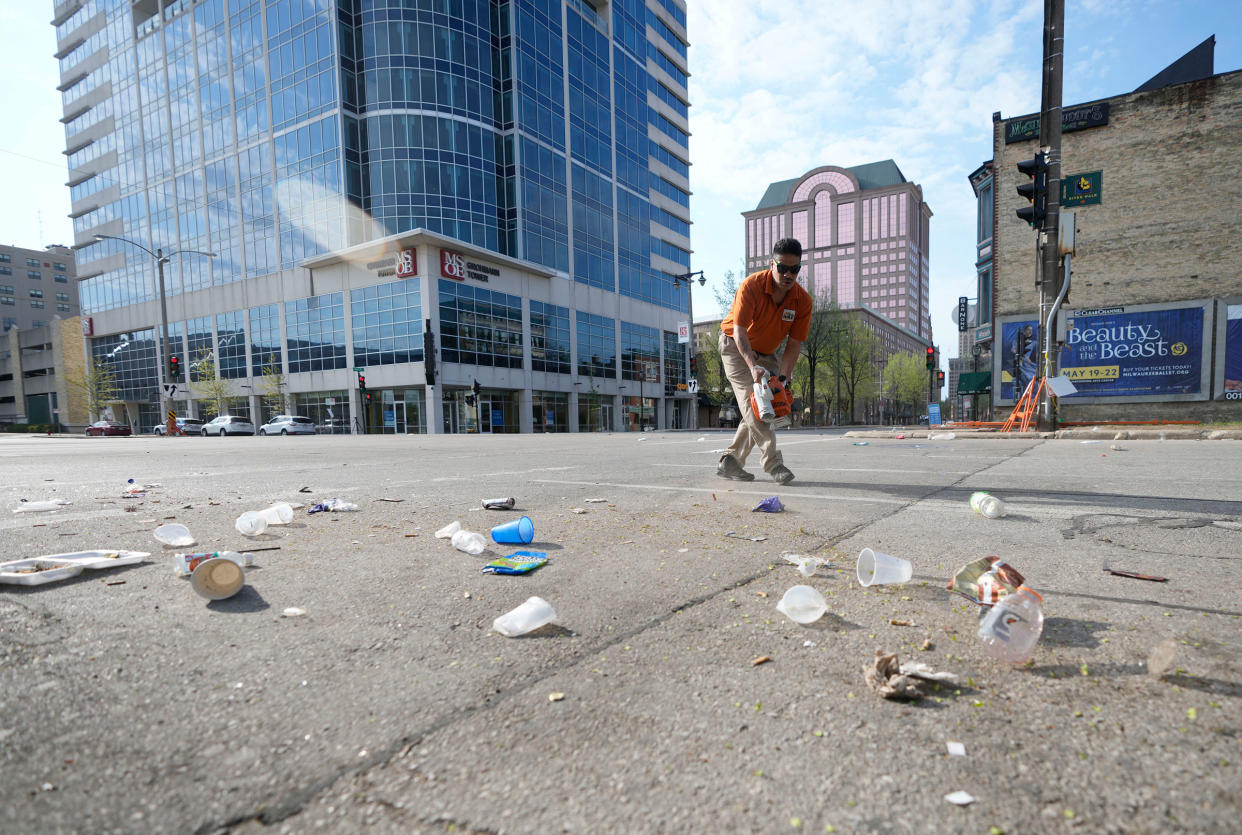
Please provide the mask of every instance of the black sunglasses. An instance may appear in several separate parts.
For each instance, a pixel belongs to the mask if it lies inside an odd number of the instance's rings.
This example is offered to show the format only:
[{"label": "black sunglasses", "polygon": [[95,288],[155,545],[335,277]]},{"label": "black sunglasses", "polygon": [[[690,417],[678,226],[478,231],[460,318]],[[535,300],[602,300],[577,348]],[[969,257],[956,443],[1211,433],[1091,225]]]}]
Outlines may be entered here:
[{"label": "black sunglasses", "polygon": [[802,267],[801,263],[793,265],[785,265],[773,260],[773,263],[778,273],[782,275],[797,275]]}]

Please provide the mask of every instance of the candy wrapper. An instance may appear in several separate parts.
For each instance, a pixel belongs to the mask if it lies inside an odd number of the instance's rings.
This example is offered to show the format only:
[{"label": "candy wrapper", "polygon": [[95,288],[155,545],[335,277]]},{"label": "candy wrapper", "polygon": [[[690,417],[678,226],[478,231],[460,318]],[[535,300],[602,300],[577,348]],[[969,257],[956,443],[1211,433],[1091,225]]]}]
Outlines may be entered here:
[{"label": "candy wrapper", "polygon": [[782,512],[784,508],[778,496],[772,496],[763,500],[756,506],[752,508],[752,512],[763,511],[761,512],[775,513]]},{"label": "candy wrapper", "polygon": [[546,552],[516,551],[511,554],[497,559],[489,563],[482,568],[483,573],[510,575],[525,574],[547,563]]},{"label": "candy wrapper", "polygon": [[990,607],[1025,583],[1025,577],[1014,568],[996,556],[988,556],[976,560],[962,567],[948,584],[947,589],[960,594],[979,606]]}]

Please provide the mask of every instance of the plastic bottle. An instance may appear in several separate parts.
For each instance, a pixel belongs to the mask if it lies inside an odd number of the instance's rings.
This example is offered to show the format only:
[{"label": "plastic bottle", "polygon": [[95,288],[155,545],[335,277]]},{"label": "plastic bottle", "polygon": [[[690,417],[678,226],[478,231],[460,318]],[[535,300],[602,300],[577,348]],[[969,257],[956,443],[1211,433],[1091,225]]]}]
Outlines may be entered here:
[{"label": "plastic bottle", "polygon": [[1007,514],[1007,507],[1002,500],[983,491],[979,491],[972,494],[970,498],[970,507],[987,518],[1001,518]]},{"label": "plastic bottle", "polygon": [[293,511],[292,506],[284,502],[277,502],[269,507],[257,512],[261,515],[269,526],[276,525],[285,525],[290,524],[293,520]]},{"label": "plastic bottle", "polygon": [[235,522],[235,527],[238,532],[246,536],[252,537],[261,535],[265,532],[268,526],[267,520],[260,513],[252,511],[247,511],[239,516]]},{"label": "plastic bottle", "polygon": [[327,510],[335,512],[357,511],[360,509],[358,505],[338,498],[327,500],[324,504]]},{"label": "plastic bottle", "polygon": [[1042,612],[1040,595],[1028,586],[1022,585],[1012,594],[1006,596],[993,606],[980,623],[978,633],[989,655],[1002,661],[1013,664],[1021,664],[1029,660],[1042,633],[1044,617]]},{"label": "plastic bottle", "polygon": [[145,492],[143,486],[135,482],[134,478],[129,478],[126,482],[121,495],[141,495]]},{"label": "plastic bottle", "polygon": [[775,419],[775,413],[773,405],[773,393],[769,384],[769,374],[765,372],[761,381],[753,384],[753,396],[759,412],[758,418],[765,422],[770,422]]},{"label": "plastic bottle", "polygon": [[482,553],[487,546],[486,541],[482,534],[462,529],[452,535],[451,544],[456,549],[472,555],[476,555]]}]

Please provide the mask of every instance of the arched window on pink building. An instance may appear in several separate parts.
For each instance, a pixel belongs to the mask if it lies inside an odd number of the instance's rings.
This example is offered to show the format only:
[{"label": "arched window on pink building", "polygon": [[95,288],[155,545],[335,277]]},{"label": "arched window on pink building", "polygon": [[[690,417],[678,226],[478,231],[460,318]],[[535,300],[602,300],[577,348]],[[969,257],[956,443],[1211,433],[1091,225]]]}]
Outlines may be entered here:
[{"label": "arched window on pink building", "polygon": [[854,192],[854,187],[849,177],[840,172],[829,171],[813,174],[798,185],[791,202],[801,202],[807,200],[815,188],[821,185],[829,185],[838,196]]}]

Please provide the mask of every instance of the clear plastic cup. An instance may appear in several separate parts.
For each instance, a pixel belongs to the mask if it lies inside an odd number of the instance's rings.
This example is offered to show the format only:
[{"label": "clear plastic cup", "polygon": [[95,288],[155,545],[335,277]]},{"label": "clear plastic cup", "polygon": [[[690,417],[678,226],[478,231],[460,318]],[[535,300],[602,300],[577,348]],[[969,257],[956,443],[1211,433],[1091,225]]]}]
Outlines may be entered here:
[{"label": "clear plastic cup", "polygon": [[828,608],[827,602],[821,593],[812,587],[805,585],[796,585],[787,590],[776,607],[780,612],[799,624],[810,624],[821,618]]},{"label": "clear plastic cup", "polygon": [[452,546],[456,549],[472,555],[477,555],[483,552],[487,547],[485,538],[481,534],[463,529],[453,534],[451,541]]},{"label": "clear plastic cup", "polygon": [[555,610],[545,599],[533,596],[520,606],[494,620],[493,629],[502,635],[508,637],[514,637],[525,634],[555,621],[557,617]]},{"label": "clear plastic cup", "polygon": [[287,503],[279,502],[258,512],[269,526],[274,525],[285,525],[290,524],[293,520],[293,508]]},{"label": "clear plastic cup", "polygon": [[455,520],[438,530],[434,534],[436,538],[450,538],[461,529],[461,524],[459,520]]},{"label": "clear plastic cup", "polygon": [[246,536],[257,536],[263,534],[266,530],[268,526],[267,520],[259,513],[252,511],[247,511],[237,518],[235,525],[238,532]]},{"label": "clear plastic cup", "polygon": [[859,583],[864,586],[901,583],[908,582],[912,576],[912,564],[904,559],[875,551],[870,548],[864,548],[860,553],[856,567],[856,573]]},{"label": "clear plastic cup", "polygon": [[176,547],[186,547],[194,544],[195,538],[183,524],[163,524],[153,531],[154,538],[164,545]]}]

